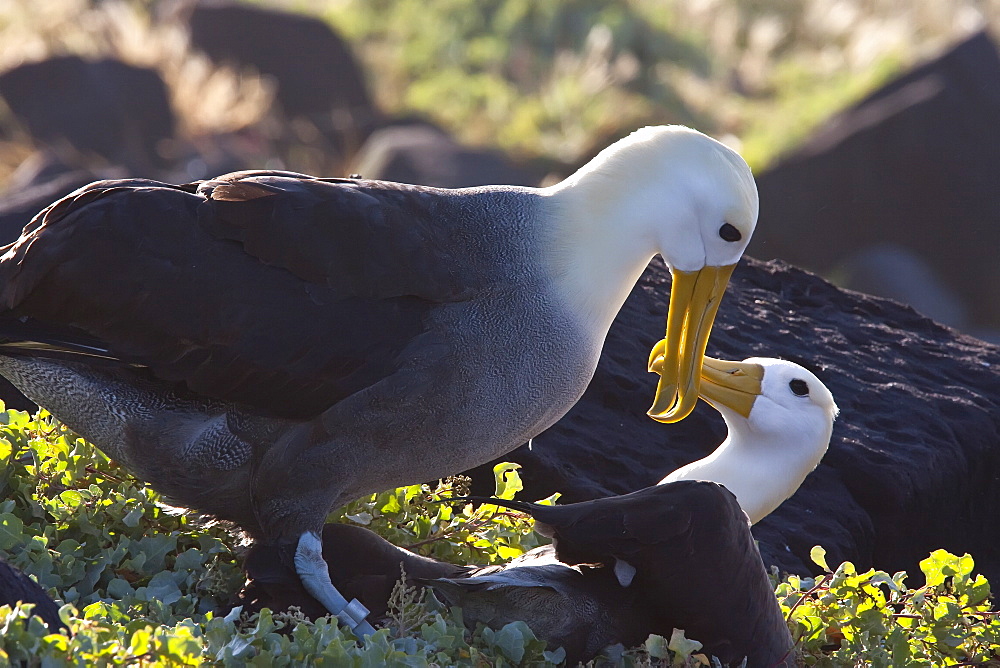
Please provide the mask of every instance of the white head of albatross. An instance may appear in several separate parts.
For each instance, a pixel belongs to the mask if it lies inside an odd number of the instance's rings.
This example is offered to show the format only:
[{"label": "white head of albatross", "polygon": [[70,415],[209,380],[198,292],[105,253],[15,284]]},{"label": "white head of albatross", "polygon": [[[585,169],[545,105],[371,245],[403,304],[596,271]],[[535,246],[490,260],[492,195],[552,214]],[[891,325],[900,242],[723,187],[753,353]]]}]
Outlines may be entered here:
[{"label": "white head of albatross", "polygon": [[653,255],[661,254],[673,276],[665,337],[657,349],[663,356],[661,379],[649,416],[661,422],[676,422],[687,416],[697,403],[701,365],[715,315],[731,274],[751,238],[758,217],[758,196],[751,170],[734,150],[694,130],[679,126],[646,127],[613,144],[568,179],[546,190],[557,212],[551,258],[562,293],[588,327],[605,332]]},{"label": "white head of albatross", "polygon": [[705,358],[700,396],[722,414],[729,430],[726,440],[710,455],[673,471],[661,480],[660,484],[683,480],[707,480],[722,484],[732,492],[753,524],[768,515],[795,492],[805,478],[818,464],[827,450],[838,409],[830,392],[814,374],[795,363],[769,358],[750,358],[739,363]]}]

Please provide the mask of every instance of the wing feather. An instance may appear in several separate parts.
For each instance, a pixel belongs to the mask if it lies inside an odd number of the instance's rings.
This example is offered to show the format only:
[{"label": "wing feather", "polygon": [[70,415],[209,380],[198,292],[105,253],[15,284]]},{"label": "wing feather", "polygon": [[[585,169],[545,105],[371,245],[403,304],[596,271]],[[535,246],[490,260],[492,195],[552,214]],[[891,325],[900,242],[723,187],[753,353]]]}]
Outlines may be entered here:
[{"label": "wing feather", "polygon": [[148,365],[157,376],[213,398],[237,402],[286,417],[308,417],[391,374],[400,365],[400,353],[427,328],[427,317],[440,305],[467,299],[476,290],[477,272],[469,267],[454,228],[462,226],[461,211],[447,194],[393,184],[316,179],[285,173],[247,172],[183,187],[138,180],[93,183],[44,210],[0,259],[0,305],[10,315],[60,327],[72,326],[106,343],[110,351],[130,363]]}]

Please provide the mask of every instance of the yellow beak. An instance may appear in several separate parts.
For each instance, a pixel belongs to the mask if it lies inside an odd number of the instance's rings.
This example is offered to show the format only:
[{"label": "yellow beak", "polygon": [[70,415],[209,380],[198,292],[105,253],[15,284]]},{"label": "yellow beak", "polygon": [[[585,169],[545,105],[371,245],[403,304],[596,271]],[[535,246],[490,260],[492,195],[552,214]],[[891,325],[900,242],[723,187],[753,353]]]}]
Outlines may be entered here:
[{"label": "yellow beak", "polygon": [[748,419],[756,398],[761,394],[761,385],[765,370],[760,364],[728,361],[706,357],[703,364],[700,397],[712,405],[722,404]]},{"label": "yellow beak", "polygon": [[[701,378],[700,397],[713,406],[720,404],[727,407],[748,418],[756,398],[761,394],[761,385],[765,370],[760,364],[715,359],[705,356],[703,364]],[[650,370],[657,373],[662,372],[663,354],[654,359],[650,366]]]},{"label": "yellow beak", "polygon": [[677,422],[688,416],[696,405],[700,389],[701,369],[709,336],[721,300],[736,264],[716,267],[707,266],[696,272],[671,271],[673,276],[665,339],[655,346],[650,356],[650,371],[658,357],[663,356],[657,366],[661,375],[653,405],[647,414],[655,420],[667,423]]}]

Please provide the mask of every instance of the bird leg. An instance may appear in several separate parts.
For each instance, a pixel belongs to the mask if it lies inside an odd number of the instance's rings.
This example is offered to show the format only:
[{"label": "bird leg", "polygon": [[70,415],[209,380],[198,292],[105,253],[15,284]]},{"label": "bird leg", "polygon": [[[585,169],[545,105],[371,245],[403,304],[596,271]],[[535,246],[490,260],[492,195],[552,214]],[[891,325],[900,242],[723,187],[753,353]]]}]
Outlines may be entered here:
[{"label": "bird leg", "polygon": [[329,611],[336,616],[341,623],[351,629],[359,639],[372,635],[375,630],[365,618],[369,612],[357,599],[348,602],[332,583],[327,564],[323,557],[320,536],[314,532],[306,531],[300,536],[294,557],[295,568],[305,589]]}]

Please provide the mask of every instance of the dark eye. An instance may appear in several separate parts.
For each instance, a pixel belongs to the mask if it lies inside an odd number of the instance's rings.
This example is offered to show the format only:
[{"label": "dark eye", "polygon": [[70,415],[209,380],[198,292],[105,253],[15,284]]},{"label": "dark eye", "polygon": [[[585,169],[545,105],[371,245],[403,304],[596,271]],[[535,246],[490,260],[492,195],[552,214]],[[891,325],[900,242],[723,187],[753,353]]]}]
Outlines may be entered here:
[{"label": "dark eye", "polygon": [[742,239],[742,234],[736,227],[729,223],[724,223],[719,230],[719,234],[722,239],[728,242],[735,242]]},{"label": "dark eye", "polygon": [[798,396],[806,396],[809,392],[809,388],[807,383],[800,379],[794,379],[789,382],[789,387],[794,394]]}]

